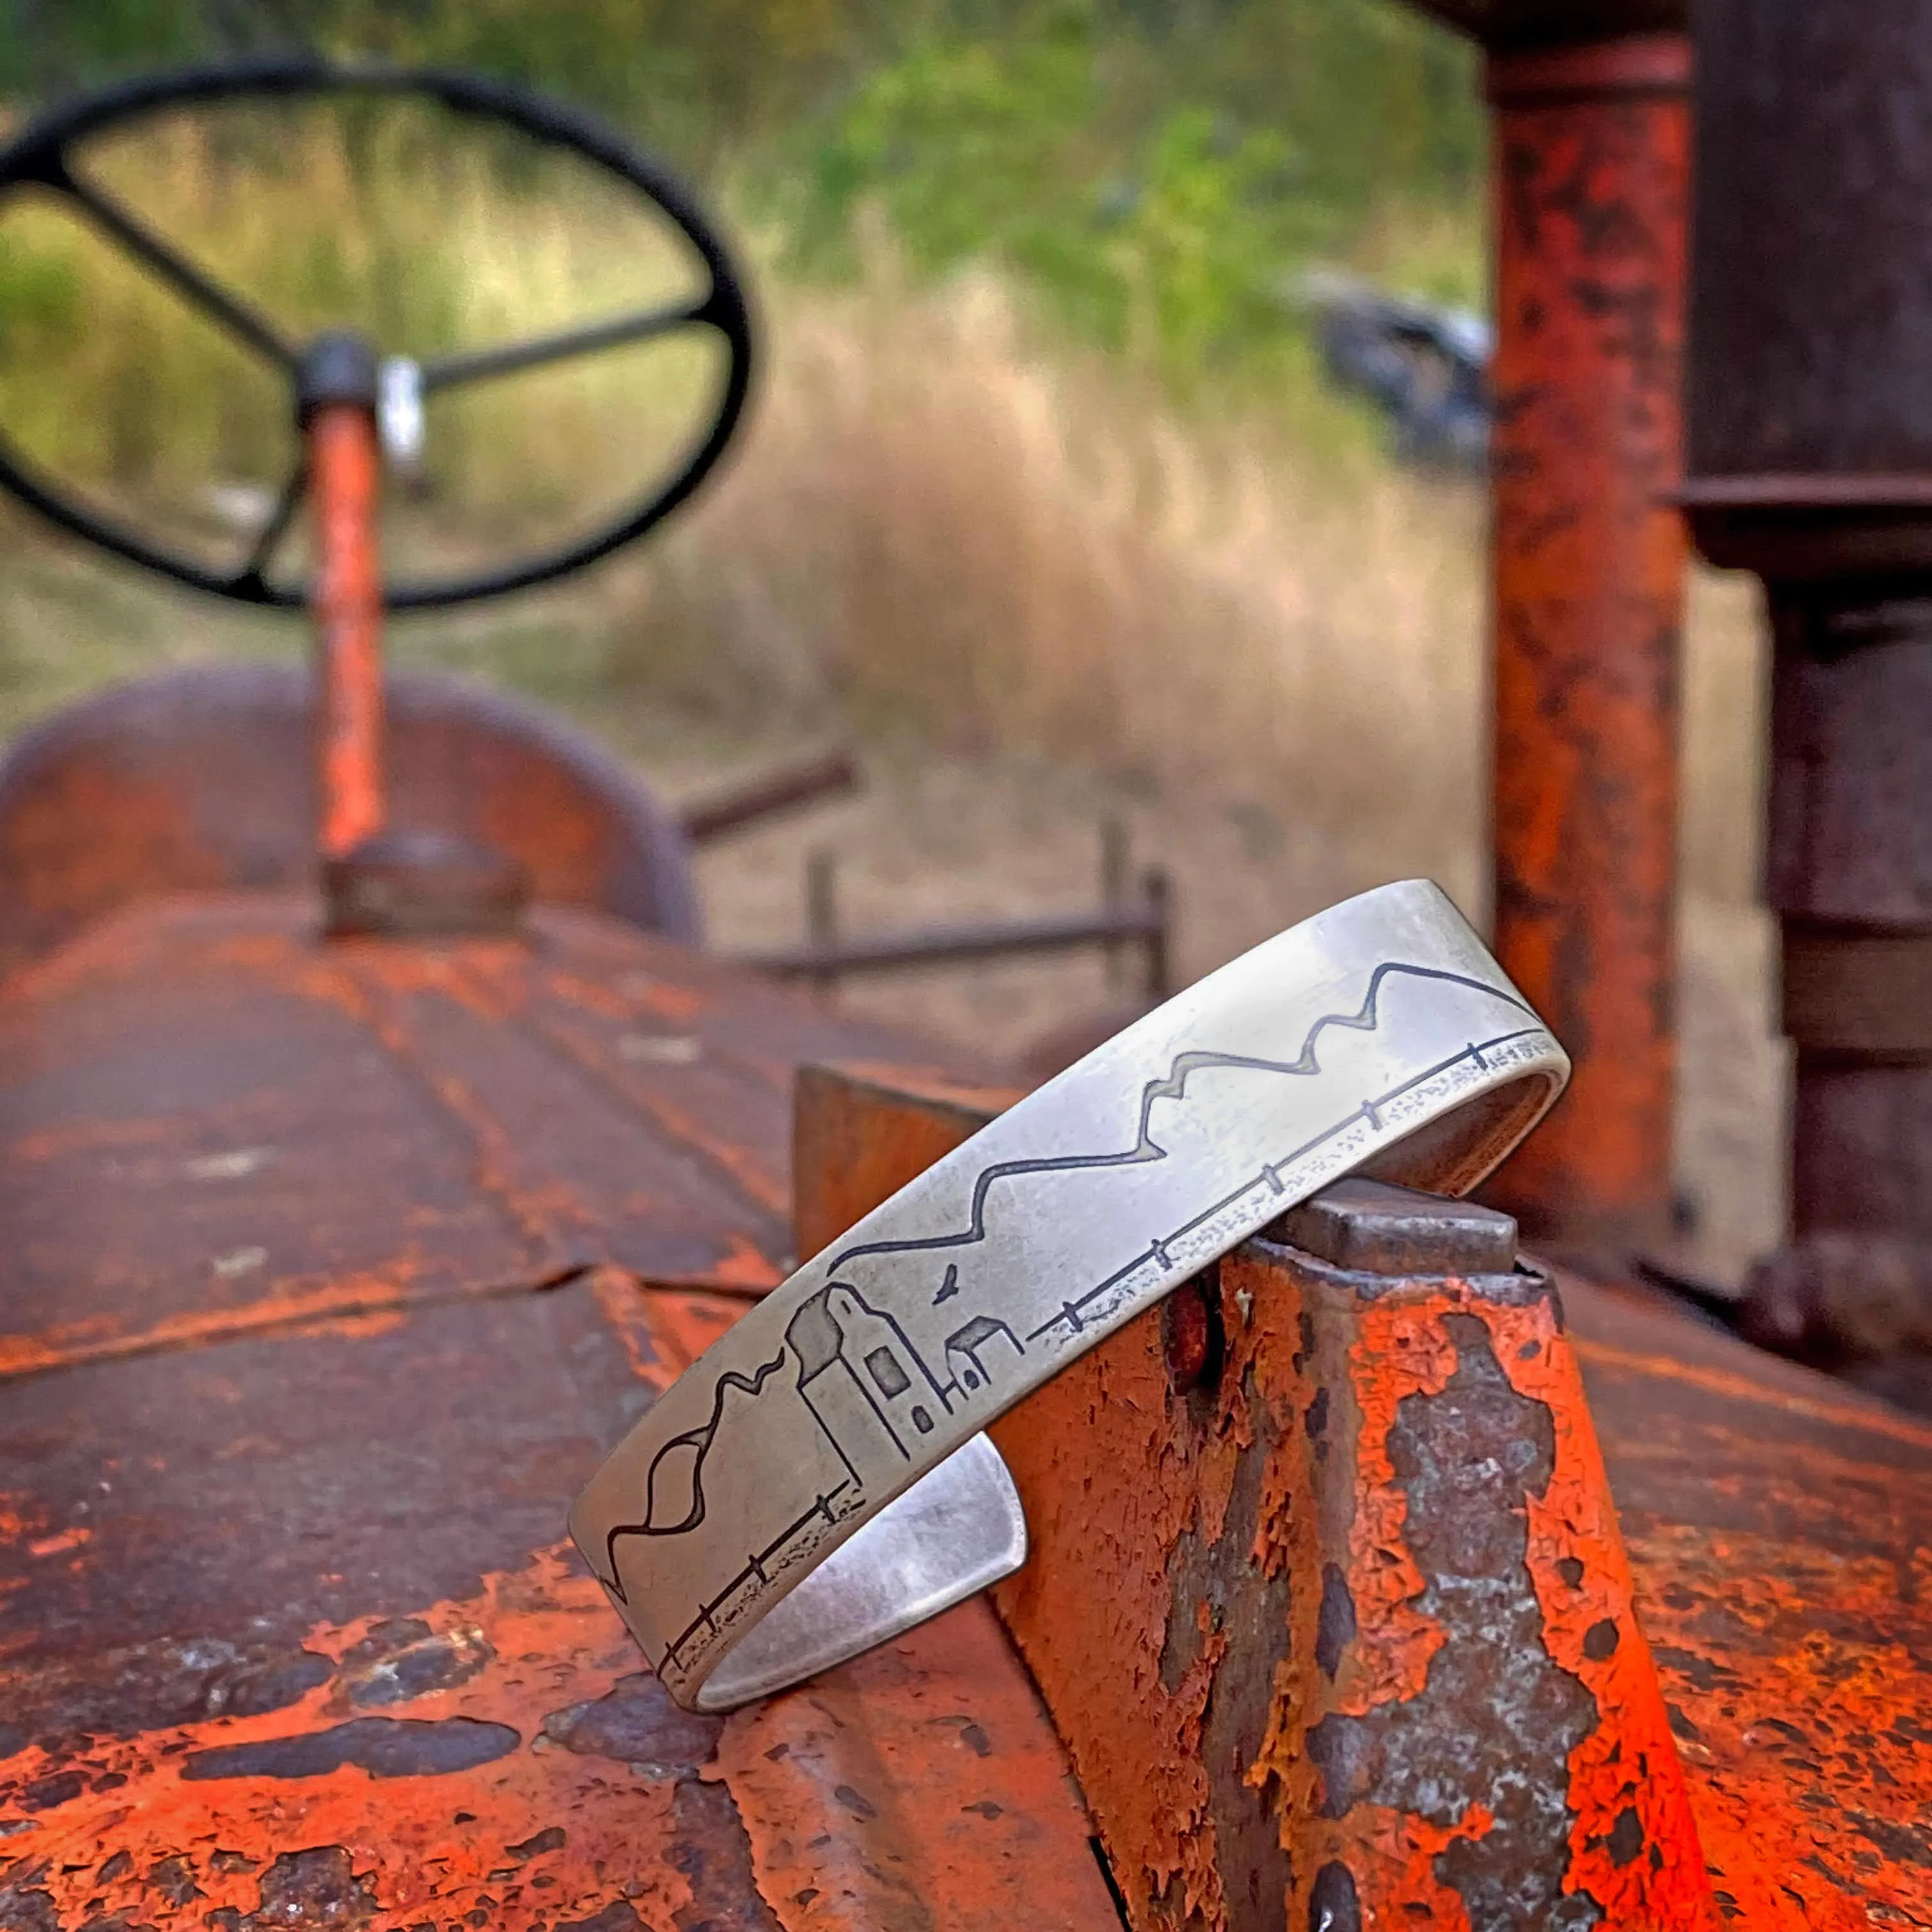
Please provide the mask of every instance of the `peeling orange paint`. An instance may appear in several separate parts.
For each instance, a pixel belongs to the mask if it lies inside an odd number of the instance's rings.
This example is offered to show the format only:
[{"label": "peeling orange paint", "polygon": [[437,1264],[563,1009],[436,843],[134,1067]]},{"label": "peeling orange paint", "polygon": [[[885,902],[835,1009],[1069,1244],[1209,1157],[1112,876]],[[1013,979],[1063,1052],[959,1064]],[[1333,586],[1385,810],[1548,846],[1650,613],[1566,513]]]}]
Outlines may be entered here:
[{"label": "peeling orange paint", "polygon": [[[1932,1429],[1882,1405],[1834,1401],[1822,1394],[1808,1396],[1796,1393],[1783,1381],[1784,1364],[1767,1360],[1766,1376],[1761,1380],[1654,1354],[1624,1349],[1596,1338],[1578,1337],[1574,1346],[1584,1364],[1628,1370],[1658,1380],[1683,1384],[1708,1393],[1866,1433],[1879,1434],[1906,1445],[1932,1451]],[[1808,1378],[1822,1391],[1832,1385],[1815,1376]]]},{"label": "peeling orange paint", "polygon": [[92,1532],[84,1526],[76,1526],[55,1534],[28,1542],[28,1552],[31,1557],[41,1558],[75,1550],[86,1544],[91,1539]]},{"label": "peeling orange paint", "polygon": [[[1498,1827],[1480,1801],[1448,1826],[1360,1799],[1334,1817],[1310,1737],[1326,1718],[1363,1719],[1423,1699],[1448,1634],[1420,1608],[1426,1582],[1408,1546],[1408,1494],[1391,1460],[1391,1438],[1406,1402],[1442,1396],[1460,1364],[1450,1317],[1480,1316],[1511,1388],[1552,1412],[1554,1462],[1528,1528],[1529,1588],[1549,1624],[1554,1583],[1576,1570],[1584,1586],[1544,1641],[1595,1699],[1592,1725],[1571,1754],[1517,1774],[1561,1779],[1571,1810],[1567,1888],[1589,1887],[1629,1932],[1682,1932],[1704,1925],[1708,1898],[1681,1772],[1640,1633],[1575,1366],[1546,1296],[1514,1306],[1462,1280],[1385,1282],[1374,1297],[1338,1285],[1308,1300],[1321,1268],[1251,1244],[1204,1280],[1226,1343],[1212,1395],[1178,1397],[1168,1384],[1157,1318],[1130,1323],[992,1427],[1027,1507],[1032,1550],[1027,1568],[995,1588],[995,1601],[1056,1712],[1136,1928],[1227,1928],[1250,1915],[1312,1924],[1322,1873],[1337,1864],[1350,1873],[1364,1926],[1468,1924],[1468,1911],[1438,1864],[1456,1843],[1483,1844]],[[863,1076],[824,1074],[801,1099],[801,1225],[827,1239],[976,1125],[974,1109],[918,1088],[898,1094]],[[1332,1682],[1317,1664],[1328,1574],[1345,1584],[1350,1619]],[[1605,1849],[1640,1763],[1644,1856],[1626,1870]],[[1618,1634],[1616,1651],[1598,1658],[1606,1617]]]},{"label": "peeling orange paint", "polygon": [[[1555,1430],[1554,1470],[1542,1495],[1528,1497],[1528,1566],[1543,1612],[1546,1642],[1554,1660],[1583,1681],[1595,1701],[1600,1720],[1570,1756],[1569,1798],[1574,1817],[1566,1891],[1586,1892],[1606,1909],[1610,1923],[1655,1927],[1665,1932],[1703,1932],[1713,1910],[1682,1768],[1651,1657],[1634,1616],[1633,1581],[1574,1353],[1548,1304],[1510,1308],[1472,1304],[1490,1332],[1496,1358],[1514,1388],[1549,1411]],[[1644,1858],[1619,1864],[1609,1849],[1621,1816],[1630,1810],[1641,1820]]]},{"label": "peeling orange paint", "polygon": [[[262,1870],[280,1852],[319,1844],[345,1846],[357,1872],[375,1872],[383,1913],[460,1918],[482,1904],[502,1932],[527,1932],[561,1914],[590,1916],[621,1889],[652,1932],[673,1932],[690,1898],[671,1858],[671,1790],[623,1774],[622,1766],[539,1748],[548,1713],[604,1693],[637,1660],[600,1590],[562,1548],[538,1554],[526,1571],[490,1578],[480,1598],[418,1611],[434,1633],[470,1628],[485,1634],[494,1654],[484,1670],[458,1687],[384,1708],[384,1718],[472,1720],[512,1726],[522,1742],[512,1754],[472,1771],[382,1780],[381,1802],[372,1804],[370,1774],[353,1766],[298,1778],[241,1776],[191,1782],[184,1774],[196,1753],[326,1730],[340,1720],[330,1685],[319,1686],[290,1708],[148,1732],[124,1742],[100,1738],[74,1756],[31,1750],[16,1762],[25,1784],[58,1772],[79,1772],[91,1787],[40,1814],[4,1849],[29,1862],[64,1924],[103,1912],[144,1923],[157,1909],[148,1876],[166,1860],[183,1860],[200,1894],[199,1911],[254,1910]],[[339,1662],[376,1621],[314,1628],[304,1647]],[[518,1862],[506,1852],[551,1822],[564,1827],[569,1856]],[[600,1866],[614,1875],[607,1886],[590,1876]],[[538,1886],[549,1870],[563,1882]],[[104,1863],[111,1847],[119,1873]]]},{"label": "peeling orange paint", "polygon": [[[574,1552],[560,1543],[518,1569],[488,1574],[476,1595],[422,1606],[406,1625],[376,1615],[311,1626],[301,1645],[328,1673],[290,1702],[256,1714],[31,1745],[0,1762],[0,1795],[40,1794],[0,1842],[0,1908],[16,1896],[58,1924],[171,1919],[169,1900],[191,1891],[197,1919],[265,1913],[278,1859],[343,1853],[334,1881],[354,1895],[315,1901],[299,1922],[470,1924],[524,1932],[595,1920],[683,1931],[724,1915],[794,1932],[893,1924],[911,1899],[937,1927],[999,1932],[1021,1921],[1048,1932],[1096,1932],[1112,1916],[1086,1841],[1089,1828],[1051,1727],[984,1604],[970,1604],[862,1660],[724,1720],[686,1719],[659,1694],[656,1704],[688,1763],[637,1762],[651,1738],[635,1730],[584,1743],[580,1712],[647,1675],[632,1642]],[[482,1764],[375,1778],[353,1762],[274,1774],[261,1756],[368,1725],[501,1727],[511,1745]],[[618,1332],[685,1336],[670,1358],[729,1324],[742,1304],[652,1293],[604,1270],[589,1285]],[[441,1687],[366,1700],[366,1657],[399,1641],[458,1664]],[[667,1369],[640,1351],[632,1361],[659,1384]]]},{"label": "peeling orange paint", "polygon": [[1683,1743],[1693,1803],[1723,1924],[1790,1926],[1846,1932],[1877,1924],[1932,1924],[1932,1826],[1928,1823],[1927,1794],[1932,1792],[1932,1696],[1907,1606],[1932,1600],[1932,1542],[1919,1545],[1912,1575],[1879,1559],[1852,1565],[1804,1542],[1740,1532],[1719,1548],[1688,1537],[1637,1536],[1635,1550],[1656,1565],[1648,1584],[1639,1570],[1639,1609],[1659,1653],[1664,1691],[1695,1732]]},{"label": "peeling orange paint", "polygon": [[775,1286],[784,1278],[783,1270],[763,1253],[748,1236],[736,1232],[726,1234],[727,1251],[707,1270],[707,1281],[728,1288],[741,1288],[762,1292]]},{"label": "peeling orange paint", "polygon": [[1388,1442],[1401,1402],[1412,1395],[1438,1395],[1456,1366],[1456,1350],[1442,1325],[1442,1314],[1457,1304],[1444,1298],[1420,1304],[1393,1298],[1364,1309],[1352,1348],[1348,1390],[1359,1419],[1354,1442],[1355,1510],[1347,1533],[1347,1575],[1360,1621],[1376,1629],[1376,1642],[1359,1651],[1341,1683],[1336,1709],[1359,1716],[1383,1704],[1408,1700],[1422,1692],[1431,1660],[1444,1641],[1442,1632],[1412,1606],[1424,1580],[1408,1552],[1403,1532],[1408,1504],[1389,1459]]}]

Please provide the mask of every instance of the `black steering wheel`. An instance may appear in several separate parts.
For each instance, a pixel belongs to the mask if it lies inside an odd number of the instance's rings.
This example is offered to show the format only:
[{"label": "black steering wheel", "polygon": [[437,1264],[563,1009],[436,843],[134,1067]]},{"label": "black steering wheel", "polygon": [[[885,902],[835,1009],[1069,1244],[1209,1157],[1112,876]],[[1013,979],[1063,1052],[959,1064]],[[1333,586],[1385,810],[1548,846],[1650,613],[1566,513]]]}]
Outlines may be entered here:
[{"label": "black steering wheel", "polygon": [[[604,526],[574,544],[476,575],[384,586],[390,610],[442,607],[488,598],[550,580],[582,567],[642,535],[689,496],[722,454],[740,417],[752,373],[752,328],[738,275],[717,233],[690,193],[664,169],[598,121],[508,83],[458,72],[343,65],[310,56],[184,70],[143,78],[76,98],[35,121],[0,153],[0,199],[26,185],[51,191],[86,216],[102,232],[287,378],[296,416],[317,392],[338,392],[346,343],[333,333],[308,345],[290,341],[258,310],[215,281],[70,164],[76,142],[171,107],[237,97],[290,98],[348,92],[425,96],[459,114],[506,124],[541,143],[589,160],[662,212],[691,244],[709,274],[700,298],[499,347],[436,357],[410,366],[416,396],[693,328],[721,336],[729,357],[708,424],[689,446],[671,478]],[[246,562],[226,575],[157,547],[49,486],[0,436],[0,484],[58,525],[115,554],[196,589],[254,604],[291,608],[306,605],[307,588],[269,582],[266,568],[301,504],[306,479],[300,464],[290,476]],[[349,357],[374,370],[374,353]]]}]

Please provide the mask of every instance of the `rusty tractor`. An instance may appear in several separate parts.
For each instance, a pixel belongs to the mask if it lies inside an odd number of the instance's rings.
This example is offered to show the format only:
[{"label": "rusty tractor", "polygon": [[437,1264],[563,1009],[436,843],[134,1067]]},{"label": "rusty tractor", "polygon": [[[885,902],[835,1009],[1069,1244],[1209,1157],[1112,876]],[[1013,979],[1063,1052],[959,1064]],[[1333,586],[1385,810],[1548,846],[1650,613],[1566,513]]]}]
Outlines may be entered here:
[{"label": "rusty tractor", "polygon": [[[287,376],[304,454],[280,523],[306,504],[313,578],[279,578],[273,536],[202,589],[308,610],[313,674],[175,673],[86,703],[40,728],[0,768],[0,1928],[8,1932],[382,1927],[503,1932],[1906,1927],[1932,1922],[1932,1422],[1752,1342],[1628,1264],[1668,1232],[1675,642],[1686,506],[1713,555],[1750,562],[1780,613],[1774,878],[1799,1050],[1798,1212],[1754,1301],[1788,1348],[1822,1347],[1819,1310],[1853,1301],[1874,1256],[1920,1266],[1926,953],[1923,596],[1912,590],[1929,475],[1906,347],[1932,252],[1932,4],[1804,11],[1778,0],[1712,0],[1699,20],[1705,110],[1685,482],[1678,428],[1692,60],[1671,4],[1441,6],[1481,34],[1497,107],[1497,940],[1504,962],[1576,1055],[1572,1096],[1477,1206],[1377,1184],[1338,1183],[1130,1324],[994,1428],[1032,1531],[1027,1566],[993,1590],[797,1689],[728,1716],[679,1708],[570,1549],[565,1510],[602,1452],[754,1300],[1013,1098],[1001,1070],[829,1010],[699,949],[682,826],[619,764],[532,709],[382,674],[384,612],[560,574],[642,534],[699,485],[745,393],[752,338],[722,244],[694,200],[592,122],[494,82],[316,62],[167,77],[92,98],[34,123],[0,157],[0,194],[21,183],[64,197]],[[376,541],[384,363],[350,334],[290,340],[106,194],[86,172],[89,137],[184,98],[425,92],[610,174],[682,228],[706,276],[676,310],[416,367],[430,392],[673,328],[723,344],[714,418],[688,464],[578,550],[463,582],[389,582]],[[62,498],[10,453],[0,476],[19,496],[123,556],[181,577],[195,568]],[[795,975],[839,970],[830,945],[784,963]],[[1827,166],[1831,144],[1862,141],[1863,171]]]}]

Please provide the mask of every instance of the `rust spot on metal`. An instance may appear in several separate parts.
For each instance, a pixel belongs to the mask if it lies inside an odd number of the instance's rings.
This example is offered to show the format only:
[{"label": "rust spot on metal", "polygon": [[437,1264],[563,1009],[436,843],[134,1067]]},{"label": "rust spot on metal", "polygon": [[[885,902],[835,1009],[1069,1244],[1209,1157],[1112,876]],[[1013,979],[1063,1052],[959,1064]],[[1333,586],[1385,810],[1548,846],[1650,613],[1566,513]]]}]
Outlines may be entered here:
[{"label": "rust spot on metal", "polygon": [[709,1932],[722,1922],[739,1932],[779,1932],[779,1923],[758,1887],[749,1835],[730,1792],[724,1784],[699,1783],[694,1779],[680,1783],[673,1812],[679,1835],[670,1860],[687,1881],[692,1897],[674,1916],[678,1932]]},{"label": "rust spot on metal", "polygon": [[0,1882],[0,1932],[63,1932],[51,1894],[35,1885]]},{"label": "rust spot on metal", "polygon": [[88,1780],[85,1774],[77,1770],[53,1773],[27,1782],[18,1788],[12,1801],[22,1812],[29,1814],[38,1814],[68,1802],[87,1788]]},{"label": "rust spot on metal", "polygon": [[664,1780],[688,1774],[713,1760],[724,1720],[686,1712],[674,1702],[654,1676],[640,1672],[622,1678],[602,1697],[546,1716],[542,1736],[568,1751],[625,1762],[640,1776]]},{"label": "rust spot on metal", "polygon": [[146,1889],[168,1904],[178,1909],[207,1896],[195,1881],[190,1862],[178,1855],[159,1859],[148,1871],[144,1882]]},{"label": "rust spot on metal", "polygon": [[363,1718],[326,1730],[196,1751],[184,1758],[181,1775],[189,1781],[236,1778],[308,1778],[352,1766],[377,1778],[444,1775],[490,1762],[516,1749],[522,1740],[510,1727],[460,1716],[430,1720]]},{"label": "rust spot on metal", "polygon": [[494,1653],[478,1630],[460,1629],[438,1632],[418,1618],[380,1620],[339,1661],[338,1679],[340,1702],[352,1708],[380,1707],[410,1701],[435,1691],[452,1689],[475,1676],[491,1660]]},{"label": "rust spot on metal", "polygon": [[550,1826],[518,1844],[506,1846],[506,1855],[520,1863],[549,1852],[562,1850],[568,1842],[568,1834],[562,1826]]},{"label": "rust spot on metal", "polygon": [[278,1932],[288,1927],[327,1927],[332,1932],[352,1932],[373,1923],[382,1905],[365,1879],[356,1873],[350,1852],[340,1845],[332,1845],[285,1853],[276,1858],[260,1876],[257,1906],[246,1914],[233,1907],[220,1908],[208,1914],[206,1922],[212,1932]]},{"label": "rust spot on metal", "polygon": [[1479,1318],[1460,1316],[1444,1323],[1456,1348],[1456,1368],[1438,1392],[1404,1397],[1388,1442],[1391,1467],[1407,1503],[1402,1535],[1425,1582],[1417,1612],[1456,1634],[1431,1657],[1424,1684],[1412,1698],[1380,1704],[1360,1716],[1334,1710],[1307,1733],[1307,1750],[1324,1779],[1322,1814],[1339,1820],[1359,1804],[1416,1816],[1450,1832],[1480,1811],[1489,1820],[1478,1835],[1453,1835],[1433,1861],[1436,1878],[1460,1898],[1469,1922],[1583,1926],[1597,1922],[1601,1908],[1585,1900],[1563,1903],[1573,1816],[1567,1803],[1568,1757],[1599,1720],[1594,1701],[1579,1680],[1552,1661],[1543,1646],[1541,1614],[1527,1564],[1526,1497],[1546,1491],[1554,1472],[1554,1433],[1548,1410],[1510,1388]]},{"label": "rust spot on metal", "polygon": [[1178,1394],[1186,1394],[1210,1382],[1218,1372],[1224,1346],[1220,1331],[1219,1310],[1198,1284],[1189,1282],[1173,1293],[1162,1304],[1162,1343],[1169,1383]]},{"label": "rust spot on metal", "polygon": [[49,1750],[76,1736],[128,1738],[152,1727],[192,1724],[220,1717],[254,1717],[286,1708],[333,1675],[332,1660],[295,1645],[166,1638],[123,1646],[106,1646],[86,1658],[50,1660],[26,1683],[11,1687],[8,1703],[10,1737],[0,1734],[0,1778],[6,1760],[34,1741]]},{"label": "rust spot on metal", "polygon": [[559,1925],[556,1932],[643,1932],[644,1922],[640,1919],[634,1907],[626,1900],[615,1899],[591,1917],[574,1919]]}]

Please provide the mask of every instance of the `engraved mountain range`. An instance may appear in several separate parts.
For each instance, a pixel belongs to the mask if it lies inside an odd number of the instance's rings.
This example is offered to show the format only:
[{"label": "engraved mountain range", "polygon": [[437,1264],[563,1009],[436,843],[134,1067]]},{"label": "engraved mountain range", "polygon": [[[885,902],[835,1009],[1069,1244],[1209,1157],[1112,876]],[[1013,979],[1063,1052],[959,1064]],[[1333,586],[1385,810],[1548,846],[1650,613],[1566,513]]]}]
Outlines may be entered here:
[{"label": "engraved mountain range", "polygon": [[[921,1438],[978,1426],[1011,1401],[1020,1364],[1055,1330],[1078,1334],[1094,1302],[1147,1263],[1168,1266],[1168,1245],[1256,1186],[1256,1148],[1266,1136],[1249,1123],[1267,1104],[1258,1087],[1341,1070],[1348,1055],[1323,1064],[1324,1042],[1402,1024],[1390,986],[1427,982],[1429,1033],[1439,1039],[1448,1008],[1468,1021],[1466,1060],[1542,1029],[1527,1006],[1496,983],[1436,968],[1389,961],[1374,969],[1358,1008],[1322,1016],[1287,1060],[1190,1048],[1141,1088],[1136,1128],[1124,1148],[994,1162],[975,1178],[962,1226],[940,1234],[852,1244],[831,1256],[823,1285],[790,1316],[782,1348],[751,1372],[721,1371],[705,1423],[662,1445],[650,1466],[644,1519],[616,1526],[604,1538],[603,1580],[621,1598],[616,1547],[626,1538],[670,1539],[691,1577],[698,1615],[670,1652],[737,1620],[809,1540],[864,1507],[868,1479],[877,1486],[924,1457]],[[1275,1172],[1390,1105],[1397,1094],[1339,1095],[1335,1119],[1298,1148],[1281,1147],[1258,1172],[1281,1190]],[[736,1495],[718,1523],[706,1485],[736,1467],[761,1473],[754,1496]],[[1042,1254],[1079,1253],[1080,1275],[1043,1283]],[[782,1471],[758,1452],[779,1430],[798,1453]],[[1210,1089],[1219,1105],[1190,1104]]]}]

